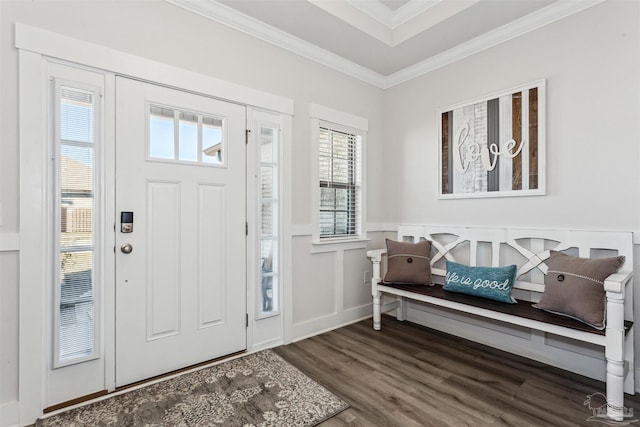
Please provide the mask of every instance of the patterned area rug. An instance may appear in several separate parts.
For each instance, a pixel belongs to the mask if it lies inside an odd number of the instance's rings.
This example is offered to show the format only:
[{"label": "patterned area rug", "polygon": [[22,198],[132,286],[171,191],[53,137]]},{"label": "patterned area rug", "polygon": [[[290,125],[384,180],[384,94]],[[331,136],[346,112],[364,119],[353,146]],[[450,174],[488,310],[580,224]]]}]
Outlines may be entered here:
[{"label": "patterned area rug", "polygon": [[270,350],[261,352],[189,373],[139,389],[99,401],[52,416],[38,420],[36,426],[240,426],[313,426],[348,408],[347,404]]}]

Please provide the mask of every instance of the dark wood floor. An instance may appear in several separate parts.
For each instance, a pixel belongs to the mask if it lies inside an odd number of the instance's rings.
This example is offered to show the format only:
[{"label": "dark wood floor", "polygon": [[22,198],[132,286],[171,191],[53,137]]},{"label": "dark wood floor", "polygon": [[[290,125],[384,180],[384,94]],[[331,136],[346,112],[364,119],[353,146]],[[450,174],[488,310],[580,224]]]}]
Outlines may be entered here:
[{"label": "dark wood floor", "polygon": [[[594,413],[583,404],[589,394],[606,391],[604,383],[459,338],[384,316],[382,331],[373,331],[370,319],[276,349],[277,353],[351,405],[349,409],[322,423],[321,427],[348,426],[456,426],[595,426],[604,424],[586,421]],[[626,396],[625,405],[640,416],[640,395]]]}]

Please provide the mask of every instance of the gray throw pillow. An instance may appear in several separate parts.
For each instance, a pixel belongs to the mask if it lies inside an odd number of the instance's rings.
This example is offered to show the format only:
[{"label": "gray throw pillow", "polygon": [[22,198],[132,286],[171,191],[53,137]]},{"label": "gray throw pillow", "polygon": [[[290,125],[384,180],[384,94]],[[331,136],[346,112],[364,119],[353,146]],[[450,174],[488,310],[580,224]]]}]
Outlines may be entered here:
[{"label": "gray throw pillow", "polygon": [[605,318],[606,296],[604,289],[604,280],[610,275],[616,272],[625,260],[624,256],[596,259],[580,258],[552,250],[548,265],[548,272],[545,278],[545,291],[539,303],[533,306],[540,309],[573,318],[600,330],[605,329]]},{"label": "gray throw pillow", "polygon": [[386,239],[387,253],[388,256],[387,269],[383,282],[390,283],[399,283],[420,284],[433,285],[432,279],[430,261],[431,242],[425,240],[417,243],[401,242]]}]

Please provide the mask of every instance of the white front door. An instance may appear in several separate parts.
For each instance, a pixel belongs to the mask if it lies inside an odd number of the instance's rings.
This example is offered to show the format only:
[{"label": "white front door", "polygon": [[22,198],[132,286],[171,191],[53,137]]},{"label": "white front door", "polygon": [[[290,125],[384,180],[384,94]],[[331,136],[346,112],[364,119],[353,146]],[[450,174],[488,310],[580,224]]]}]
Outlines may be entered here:
[{"label": "white front door", "polygon": [[116,84],[116,325],[116,385],[120,386],[246,349],[246,216],[245,107],[169,88],[118,77]]}]

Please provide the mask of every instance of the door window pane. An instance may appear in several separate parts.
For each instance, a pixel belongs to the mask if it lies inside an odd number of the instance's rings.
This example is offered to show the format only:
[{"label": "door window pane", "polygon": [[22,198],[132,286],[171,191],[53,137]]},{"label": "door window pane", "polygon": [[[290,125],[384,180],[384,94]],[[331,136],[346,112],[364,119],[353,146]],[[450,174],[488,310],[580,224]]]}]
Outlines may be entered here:
[{"label": "door window pane", "polygon": [[210,117],[203,117],[203,163],[221,164],[223,161],[223,136],[222,138],[223,124],[222,120]]},{"label": "door window pane", "polygon": [[194,112],[183,111],[173,108],[154,105],[149,105],[148,159],[152,160],[159,159],[169,161],[207,164],[212,165],[223,165],[224,140],[223,119]]},{"label": "door window pane", "polygon": [[77,141],[90,143],[93,142],[93,110],[92,106],[93,100],[93,94],[87,91],[75,90],[73,88],[61,87],[60,92],[60,121],[59,126],[61,139],[69,141]]},{"label": "door window pane", "polygon": [[162,159],[175,159],[175,147],[174,140],[175,136],[174,127],[174,110],[151,106],[150,116],[149,143],[150,157]]},{"label": "door window pane", "polygon": [[78,358],[92,355],[94,339],[94,300],[93,277],[93,251],[79,252],[66,252],[61,253],[60,302],[60,343],[59,356],[62,363]]},{"label": "door window pane", "polygon": [[261,242],[261,249],[260,247],[261,255],[261,262],[262,266],[261,268],[263,273],[273,273],[273,243],[271,239],[262,239]]},{"label": "door window pane", "polygon": [[191,161],[194,162],[198,161],[198,117],[193,114],[187,114],[180,112],[179,129],[179,160]]},{"label": "door window pane", "polygon": [[274,178],[273,174],[274,170],[273,166],[261,166],[261,198],[273,198],[274,194],[274,188],[273,186],[274,182]]},{"label": "door window pane", "polygon": [[261,306],[260,310],[262,314],[272,313],[277,308],[276,294],[274,292],[274,280],[276,276],[274,273],[274,265],[273,240],[261,240],[261,271],[260,278],[261,282],[260,289],[260,296]]},{"label": "door window pane", "polygon": [[273,236],[274,230],[273,222],[274,216],[273,202],[262,202],[260,215],[261,219],[261,237],[268,237]]},{"label": "door window pane", "polygon": [[276,131],[275,129],[267,128],[262,128],[260,137],[261,136],[260,140],[261,146],[261,162],[273,162],[274,139]]},{"label": "door window pane", "polygon": [[256,150],[259,161],[259,168],[260,172],[257,195],[259,199],[260,255],[260,283],[258,296],[259,306],[259,317],[271,316],[278,313],[279,307],[279,293],[278,282],[279,278],[278,263],[279,238],[278,223],[279,219],[278,212],[278,153],[280,128],[264,124],[258,127],[258,139],[259,143]]}]

